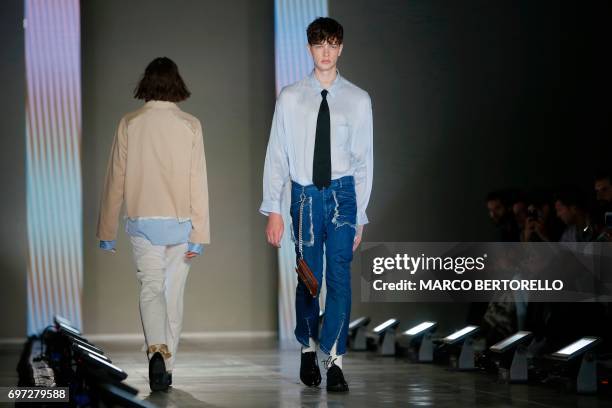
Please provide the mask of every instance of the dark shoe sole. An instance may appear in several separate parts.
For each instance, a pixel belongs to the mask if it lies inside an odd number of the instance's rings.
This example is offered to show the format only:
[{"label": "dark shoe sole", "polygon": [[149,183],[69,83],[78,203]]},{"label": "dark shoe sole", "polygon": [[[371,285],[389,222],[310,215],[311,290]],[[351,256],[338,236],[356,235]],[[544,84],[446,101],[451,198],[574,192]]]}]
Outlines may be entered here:
[{"label": "dark shoe sole", "polygon": [[306,381],[301,377],[300,378],[303,384],[309,387],[315,387],[319,386],[321,382],[321,377],[319,372],[319,376],[314,378],[314,382],[313,383],[309,383]]},{"label": "dark shoe sole", "polygon": [[168,376],[163,356],[159,353],[155,353],[151,358],[149,364],[149,379],[150,387],[152,391],[163,391],[167,390],[169,385]]}]

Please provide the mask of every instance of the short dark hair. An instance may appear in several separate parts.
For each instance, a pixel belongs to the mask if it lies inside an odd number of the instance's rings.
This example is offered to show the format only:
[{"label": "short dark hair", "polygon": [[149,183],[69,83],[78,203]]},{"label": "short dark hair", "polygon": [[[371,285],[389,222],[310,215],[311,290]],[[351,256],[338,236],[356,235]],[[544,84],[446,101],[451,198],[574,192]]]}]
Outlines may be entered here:
[{"label": "short dark hair", "polygon": [[598,181],[607,180],[612,183],[612,172],[607,169],[597,169],[596,173],[595,171],[594,181]]},{"label": "short dark hair", "polygon": [[166,57],[158,57],[148,64],[143,75],[134,91],[134,97],[137,99],[142,99],[146,101],[154,100],[174,102],[180,102],[186,100],[191,94],[179,73],[177,65],[170,59]]},{"label": "short dark hair", "polygon": [[573,206],[583,210],[587,209],[587,201],[582,191],[578,188],[574,186],[564,186],[556,193],[554,199],[559,202],[568,207]]},{"label": "short dark hair", "polygon": [[507,195],[505,194],[501,191],[492,191],[488,193],[487,194],[485,200],[486,202],[493,201],[499,201],[503,204],[501,205],[507,206],[508,202]]},{"label": "short dark hair", "polygon": [[319,44],[325,42],[332,44],[343,44],[343,28],[341,24],[332,18],[326,17],[319,17],[309,24],[307,28],[307,37],[309,45]]}]

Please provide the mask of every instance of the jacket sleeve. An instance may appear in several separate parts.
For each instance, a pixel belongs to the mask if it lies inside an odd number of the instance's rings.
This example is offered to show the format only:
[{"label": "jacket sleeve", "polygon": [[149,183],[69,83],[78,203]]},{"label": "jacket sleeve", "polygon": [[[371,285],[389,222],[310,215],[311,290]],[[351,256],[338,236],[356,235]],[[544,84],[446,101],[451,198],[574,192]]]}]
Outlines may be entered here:
[{"label": "jacket sleeve", "polygon": [[192,229],[189,240],[192,243],[206,244],[210,243],[210,231],[209,208],[208,187],[202,127],[198,120],[196,128],[196,132],[192,150],[190,180],[190,191],[191,203],[190,201]]},{"label": "jacket sleeve", "polygon": [[118,226],[118,219],[123,204],[127,157],[127,127],[125,118],[120,121],[114,138],[107,167],[103,193],[101,198],[97,229],[97,239],[104,241],[111,241],[116,239]]}]

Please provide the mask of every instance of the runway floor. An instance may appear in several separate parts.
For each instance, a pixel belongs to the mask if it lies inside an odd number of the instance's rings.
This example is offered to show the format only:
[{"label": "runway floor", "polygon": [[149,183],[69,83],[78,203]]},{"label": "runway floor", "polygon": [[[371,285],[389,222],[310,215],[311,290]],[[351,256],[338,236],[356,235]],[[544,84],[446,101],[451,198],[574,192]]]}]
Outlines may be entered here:
[{"label": "runway floor", "polygon": [[[599,396],[578,396],[567,392],[541,386],[497,384],[491,376],[481,373],[452,372],[441,366],[411,364],[404,360],[391,357],[381,357],[371,353],[349,353],[344,361],[344,370],[351,390],[346,394],[328,394],[324,389],[325,377],[320,388],[305,388],[299,381],[299,351],[279,351],[275,342],[268,340],[209,340],[203,341],[185,340],[181,343],[174,375],[174,385],[169,392],[149,394],[146,359],[140,349],[141,344],[134,342],[96,342],[116,364],[129,373],[126,383],[140,390],[139,396],[161,407],[365,407],[384,406],[447,407],[482,407],[597,408],[612,407],[612,400]],[[0,346],[1,378],[2,386],[12,385],[19,350]]]}]

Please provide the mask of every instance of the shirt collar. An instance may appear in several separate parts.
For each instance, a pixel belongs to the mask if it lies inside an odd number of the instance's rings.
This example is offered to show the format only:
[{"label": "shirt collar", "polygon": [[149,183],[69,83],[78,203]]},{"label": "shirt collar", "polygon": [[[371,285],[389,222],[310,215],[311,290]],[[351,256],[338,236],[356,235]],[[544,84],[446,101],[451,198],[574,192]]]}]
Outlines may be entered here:
[{"label": "shirt collar", "polygon": [[[344,80],[341,76],[339,71],[337,69],[337,74],[335,79],[329,88],[327,88],[329,95],[333,97],[338,90]],[[324,89],[321,85],[318,79],[316,78],[314,68],[310,74],[308,78],[308,82],[310,86],[317,90],[318,94]]]},{"label": "shirt collar", "polygon": [[152,100],[145,103],[145,107],[154,108],[165,108],[163,109],[171,108],[178,109],[178,106],[175,104],[177,103],[166,101]]}]

